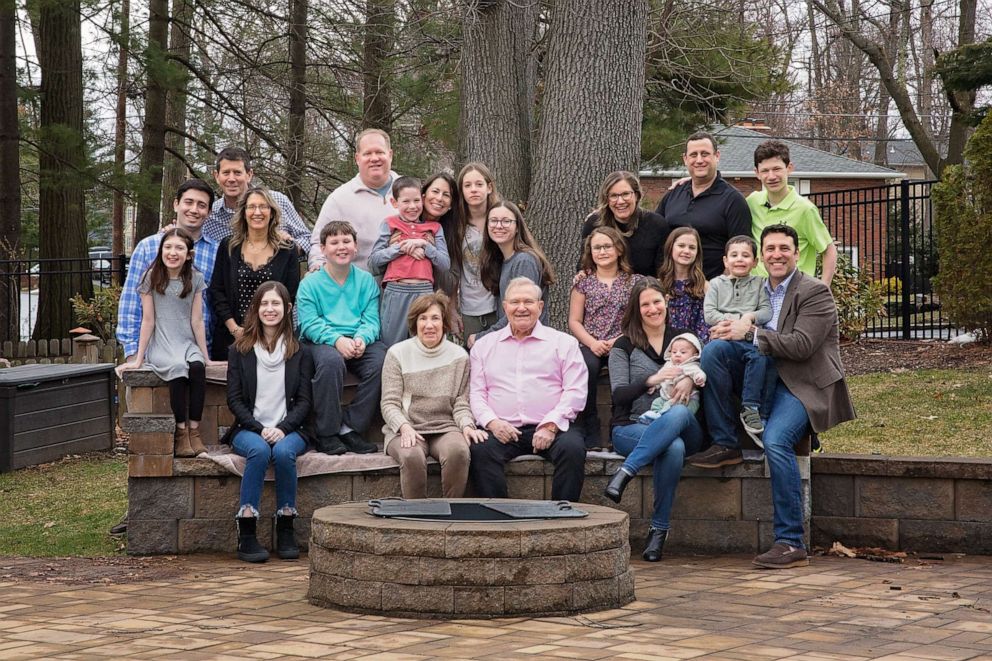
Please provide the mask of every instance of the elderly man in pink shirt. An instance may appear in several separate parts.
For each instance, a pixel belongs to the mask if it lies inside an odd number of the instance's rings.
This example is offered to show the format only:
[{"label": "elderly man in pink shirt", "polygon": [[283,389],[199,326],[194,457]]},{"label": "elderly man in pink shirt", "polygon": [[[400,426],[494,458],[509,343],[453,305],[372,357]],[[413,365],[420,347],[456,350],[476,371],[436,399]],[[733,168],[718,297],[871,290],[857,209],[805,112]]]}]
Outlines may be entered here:
[{"label": "elderly man in pink shirt", "polygon": [[581,430],[571,424],[584,407],[587,395],[587,369],[575,338],[541,324],[539,318],[544,306],[541,289],[526,277],[510,281],[502,304],[509,323],[502,329],[482,337],[475,344],[470,355],[471,363],[470,405],[477,422],[490,433],[485,441],[471,446],[470,475],[478,495],[482,497],[507,498],[507,489],[504,468],[506,462],[522,454],[539,454],[555,465],[551,496],[555,500],[578,501],[584,480],[585,448]]}]

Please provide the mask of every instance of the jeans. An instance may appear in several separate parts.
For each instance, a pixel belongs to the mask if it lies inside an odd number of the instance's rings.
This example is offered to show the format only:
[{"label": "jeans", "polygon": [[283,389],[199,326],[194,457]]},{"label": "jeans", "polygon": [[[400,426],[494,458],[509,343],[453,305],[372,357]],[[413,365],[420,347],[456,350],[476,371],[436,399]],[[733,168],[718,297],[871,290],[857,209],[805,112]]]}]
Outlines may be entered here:
[{"label": "jeans", "polygon": [[242,506],[249,505],[258,514],[265,473],[271,460],[275,464],[276,510],[286,508],[295,511],[297,488],[296,458],[306,450],[306,441],[296,432],[291,433],[271,446],[257,433],[247,430],[241,430],[235,435],[232,445],[235,452],[246,458],[246,464],[241,483],[239,513]]},{"label": "jeans", "polygon": [[649,425],[638,423],[614,427],[612,437],[614,449],[627,458],[623,465],[624,469],[635,475],[643,467],[653,462],[654,503],[651,524],[652,529],[668,530],[670,526],[670,515],[685,456],[696,452],[700,449],[702,441],[702,431],[698,422],[685,405],[676,405],[667,411]]},{"label": "jeans", "polygon": [[586,365],[588,374],[587,398],[585,407],[574,423],[579,426],[583,432],[586,448],[596,448],[602,445],[601,441],[600,420],[597,407],[598,381],[602,367],[608,364],[608,354],[603,356],[596,356],[588,347],[580,344],[580,351]]},{"label": "jeans", "polygon": [[773,395],[771,413],[763,433],[764,448],[771,481],[773,508],[773,527],[776,543],[785,543],[798,548],[803,548],[803,512],[801,479],[794,447],[809,431],[809,418],[803,405],[789,390],[783,382],[779,380]]},{"label": "jeans", "polygon": [[[767,385],[763,375],[759,383],[747,383],[749,364],[757,350],[753,345],[743,341],[711,340],[703,349],[699,364],[707,376],[706,387],[702,389],[702,401],[709,434],[714,444],[735,449],[739,447],[737,432],[740,412],[736,405],[737,400],[751,404],[761,404],[763,399],[770,400],[773,387]],[[777,382],[777,372],[774,368],[773,360],[769,358],[766,363],[771,363],[770,376]],[[767,418],[767,406],[759,406],[763,418]],[[767,390],[765,397],[761,398],[761,390]]]}]

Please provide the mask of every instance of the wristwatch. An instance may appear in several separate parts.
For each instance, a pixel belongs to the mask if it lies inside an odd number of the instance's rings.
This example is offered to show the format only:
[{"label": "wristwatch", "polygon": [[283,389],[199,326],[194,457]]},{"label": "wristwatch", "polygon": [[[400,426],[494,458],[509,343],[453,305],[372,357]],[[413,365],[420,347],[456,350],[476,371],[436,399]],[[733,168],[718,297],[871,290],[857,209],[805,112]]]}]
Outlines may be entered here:
[{"label": "wristwatch", "polygon": [[755,327],[751,326],[749,330],[744,334],[744,340],[747,342],[753,342],[755,337]]}]

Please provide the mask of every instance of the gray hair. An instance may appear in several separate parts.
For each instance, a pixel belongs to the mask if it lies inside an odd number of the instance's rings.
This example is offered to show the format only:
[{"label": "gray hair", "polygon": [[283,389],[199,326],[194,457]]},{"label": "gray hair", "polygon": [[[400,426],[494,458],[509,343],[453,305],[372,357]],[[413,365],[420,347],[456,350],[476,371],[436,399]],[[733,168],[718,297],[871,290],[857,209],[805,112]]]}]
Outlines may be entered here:
[{"label": "gray hair", "polygon": [[540,286],[533,282],[529,277],[522,276],[511,279],[505,290],[504,298],[508,295],[511,290],[517,288],[525,286],[532,288],[536,295],[536,300],[542,300],[543,296],[543,291]]}]

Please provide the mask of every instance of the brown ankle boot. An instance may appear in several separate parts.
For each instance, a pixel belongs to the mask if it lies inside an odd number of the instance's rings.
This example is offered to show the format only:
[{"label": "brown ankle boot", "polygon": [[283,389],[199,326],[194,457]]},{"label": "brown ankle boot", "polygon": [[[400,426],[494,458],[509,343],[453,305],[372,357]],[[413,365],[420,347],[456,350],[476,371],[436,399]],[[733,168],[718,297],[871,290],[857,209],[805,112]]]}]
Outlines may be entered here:
[{"label": "brown ankle boot", "polygon": [[193,457],[196,456],[191,447],[188,432],[188,428],[179,428],[177,425],[174,435],[174,453],[176,457]]},{"label": "brown ankle boot", "polygon": [[193,454],[190,456],[196,456],[202,453],[206,453],[207,450],[202,441],[202,438],[200,434],[199,428],[188,427],[190,444]]}]

